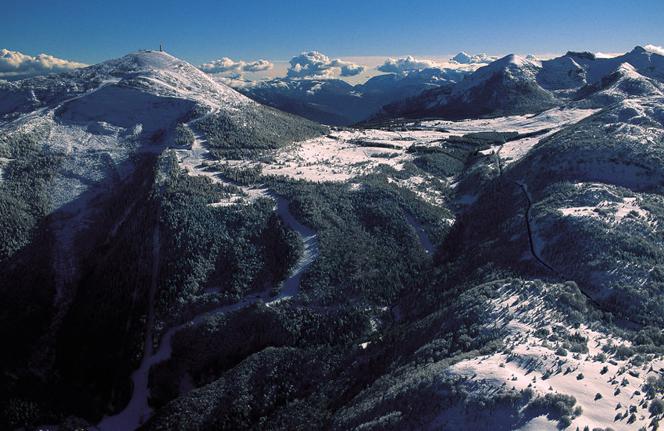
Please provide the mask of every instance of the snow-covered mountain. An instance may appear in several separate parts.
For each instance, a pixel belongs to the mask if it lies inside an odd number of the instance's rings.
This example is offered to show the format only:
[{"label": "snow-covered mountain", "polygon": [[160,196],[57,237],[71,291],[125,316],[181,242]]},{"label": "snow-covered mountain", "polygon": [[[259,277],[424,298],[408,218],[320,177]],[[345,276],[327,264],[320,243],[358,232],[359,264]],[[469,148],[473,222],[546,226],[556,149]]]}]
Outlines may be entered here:
[{"label": "snow-covered mountain", "polygon": [[[123,164],[134,152],[159,151],[174,145],[177,139],[176,127],[208,112],[215,121],[225,124],[219,139],[242,133],[259,141],[264,145],[275,145],[291,134],[295,136],[320,127],[299,118],[264,107],[227,86],[216,82],[195,67],[164,52],[152,51],[140,51],[121,58],[67,73],[5,83],[0,88],[0,126],[5,134],[16,135],[28,133],[38,133],[52,151],[62,151],[69,156],[65,162],[77,170],[83,169],[89,159],[97,160],[99,155],[90,153],[92,149],[109,152],[113,164]],[[90,167],[79,180],[63,179],[62,192],[70,200],[78,196],[99,173],[99,169]],[[273,136],[278,129],[284,136]],[[255,130],[245,131],[250,124]]]},{"label": "snow-covered mountain", "polygon": [[370,101],[363,99],[361,94],[355,92],[353,86],[342,80],[336,79],[296,79],[282,78],[245,84],[235,88],[255,100],[273,107],[305,117],[312,120],[327,124],[338,125],[352,124],[359,118],[363,118],[376,109]]},{"label": "snow-covered mountain", "polygon": [[642,75],[629,63],[623,63],[612,73],[605,76],[599,81],[593,84],[588,84],[577,90],[576,99],[581,100],[587,100],[591,103],[598,106],[606,106],[612,103],[624,100],[629,98],[653,96],[663,96],[664,83],[654,79],[648,78]]},{"label": "snow-covered mountain", "polygon": [[412,75],[382,75],[358,87],[334,80],[277,80],[266,84],[318,107],[320,115],[343,115],[343,100],[370,98],[431,84],[413,115],[434,114],[464,119],[401,119],[364,127],[329,128],[258,103],[169,54],[145,50],[69,73],[0,84],[0,337],[8,347],[0,357],[0,429],[180,430],[261,429],[401,430],[410,429],[544,430],[656,428],[664,416],[664,164],[664,102],[658,53],[637,48],[615,60],[577,52],[546,61],[509,55],[464,78],[427,69]]},{"label": "snow-covered mountain", "polygon": [[538,85],[536,79],[542,64],[514,55],[509,55],[478,69],[463,80],[450,88],[434,89],[414,98],[384,107],[383,116],[429,117],[458,118],[465,118],[489,115],[506,115],[540,111],[556,105],[556,100],[553,94]]},{"label": "snow-covered mountain", "polygon": [[448,67],[426,67],[422,64],[419,69],[410,69],[395,73],[385,73],[373,77],[361,84],[352,85],[340,79],[314,79],[280,78],[255,82],[236,81],[221,77],[214,77],[232,86],[242,93],[264,104],[326,124],[335,125],[348,125],[358,123],[371,117],[378,112],[383,106],[417,96],[425,91],[437,89],[444,92],[462,80],[474,70],[481,66],[493,61],[497,58],[484,54],[472,55],[460,53],[453,58]]},{"label": "snow-covered mountain", "polygon": [[578,53],[572,53],[568,52],[566,55],[542,62],[542,67],[537,76],[537,81],[540,86],[549,90],[554,91],[574,90],[579,88],[587,83],[587,69],[582,65],[584,60],[595,57],[591,54]]},{"label": "snow-covered mountain", "polygon": [[[211,107],[221,104],[231,106],[249,105],[250,101],[232,89],[215,82],[197,68],[166,53],[151,51],[141,51],[116,60],[112,60],[68,73],[34,78],[15,82],[4,82],[0,88],[3,96],[0,105],[0,115],[9,115],[16,116],[23,111],[32,110],[64,103],[70,99],[93,96],[85,93],[101,91],[122,94],[122,92],[135,90],[158,97],[169,97],[185,99]],[[126,99],[120,95],[119,99]]]},{"label": "snow-covered mountain", "polygon": [[614,57],[606,58],[597,57],[589,53],[576,53],[570,52],[565,55],[575,59],[586,71],[587,78],[586,83],[591,84],[596,83],[604,77],[616,70],[621,64],[626,63],[630,64],[639,73],[649,78],[664,81],[664,57],[661,53],[638,46],[631,51],[622,55]]},{"label": "snow-covered mountain", "polygon": [[613,91],[610,97],[593,96],[592,102],[605,104],[628,96],[631,92],[657,94],[659,83],[664,82],[664,56],[654,51],[637,47],[623,55],[609,58],[597,57],[591,53],[569,52],[560,57],[542,61],[511,55],[502,58],[480,68],[450,89],[446,88],[433,89],[413,98],[386,106],[376,118],[416,117],[471,118],[477,116],[493,116],[539,112],[548,108],[584,98],[616,78],[615,73],[624,65],[628,65],[633,69],[630,73],[639,74],[643,78],[627,77],[624,68],[619,73],[632,83],[622,80],[622,91]]},{"label": "snow-covered mountain", "polygon": [[281,78],[244,84],[236,87],[238,91],[264,104],[326,124],[337,125],[349,125],[365,120],[379,110],[383,105],[417,95],[427,90],[440,87],[446,88],[463,79],[469,72],[459,69],[428,68],[403,72],[384,74],[373,77],[363,84],[351,85],[339,79],[299,79]]}]

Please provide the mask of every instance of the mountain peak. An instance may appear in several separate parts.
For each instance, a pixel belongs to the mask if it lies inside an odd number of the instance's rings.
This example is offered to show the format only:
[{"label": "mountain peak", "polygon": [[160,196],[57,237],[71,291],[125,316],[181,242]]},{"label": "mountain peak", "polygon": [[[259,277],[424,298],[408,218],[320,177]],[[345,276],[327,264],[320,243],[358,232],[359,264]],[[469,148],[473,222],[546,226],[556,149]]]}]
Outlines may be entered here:
[{"label": "mountain peak", "polygon": [[139,85],[141,89],[161,96],[176,97],[193,100],[208,106],[219,107],[223,105],[230,105],[250,103],[249,99],[224,84],[215,81],[208,75],[193,65],[166,52],[153,50],[140,50],[126,55],[120,58],[107,61],[87,68],[87,73],[91,72],[100,75],[104,80],[117,79],[130,81],[135,85]]},{"label": "mountain peak", "polygon": [[133,61],[137,66],[148,69],[168,69],[180,63],[186,63],[186,62],[164,51],[150,50],[140,50],[128,54],[120,59],[123,59]]},{"label": "mountain peak", "polygon": [[585,51],[584,52],[568,51],[565,55],[565,56],[589,60],[595,60],[597,56],[593,53]]},{"label": "mountain peak", "polygon": [[622,62],[619,66],[616,71],[624,75],[628,76],[632,76],[636,75],[641,76],[638,72],[634,66],[627,62]]},{"label": "mountain peak", "polygon": [[511,54],[506,57],[509,63],[510,63],[518,65],[522,65],[528,62],[530,62],[523,57],[515,54]]},{"label": "mountain peak", "polygon": [[534,61],[519,55],[515,54],[509,54],[489,64],[487,67],[490,67],[494,69],[498,69],[513,66],[521,67],[528,66],[535,66]]},{"label": "mountain peak", "polygon": [[472,61],[472,57],[468,54],[467,53],[462,51],[455,55],[452,59],[454,61],[461,64],[467,64],[471,62]]},{"label": "mountain peak", "polygon": [[105,69],[111,72],[125,73],[151,71],[168,70],[173,70],[185,68],[190,69],[196,69],[194,66],[172,55],[162,51],[148,50],[139,50],[128,54],[119,58],[106,61],[93,66],[91,68]]},{"label": "mountain peak", "polygon": [[655,54],[660,56],[664,56],[664,48],[651,44],[643,46],[638,45],[631,50],[628,54]]}]

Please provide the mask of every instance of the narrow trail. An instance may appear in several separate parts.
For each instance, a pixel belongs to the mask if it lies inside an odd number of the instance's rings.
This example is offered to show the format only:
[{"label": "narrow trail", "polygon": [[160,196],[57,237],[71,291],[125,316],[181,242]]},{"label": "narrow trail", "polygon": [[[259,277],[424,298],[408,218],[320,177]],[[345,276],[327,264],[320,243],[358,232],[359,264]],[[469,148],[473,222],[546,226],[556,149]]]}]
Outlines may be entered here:
[{"label": "narrow trail", "polygon": [[201,160],[205,155],[208,152],[204,145],[207,143],[207,139],[203,134],[191,126],[196,123],[201,121],[219,112],[219,108],[212,110],[208,113],[187,123],[186,122],[186,127],[191,131],[194,137],[191,147],[191,155],[196,159]]},{"label": "narrow trail", "polygon": [[[527,208],[525,214],[526,223],[528,234],[531,253],[538,262],[552,272],[563,281],[568,279],[559,271],[554,268],[543,260],[536,249],[534,242],[532,228],[530,220],[530,214],[532,203],[532,198],[525,183],[514,181],[522,190],[527,200]],[[584,288],[579,287],[579,292],[584,296],[599,310],[605,310],[605,307],[583,289]],[[619,316],[625,321],[638,327],[644,326],[644,322],[638,322],[624,316]]]},{"label": "narrow trail", "polygon": [[502,176],[503,172],[502,160],[500,154],[500,153],[503,148],[504,144],[502,145],[500,145],[495,154],[496,158],[497,167],[499,172],[499,176]]},{"label": "narrow trail", "polygon": [[196,164],[200,164],[205,158],[208,152],[204,145],[207,143],[207,139],[192,126],[196,123],[203,120],[208,117],[215,114],[219,109],[210,111],[210,112],[187,123],[185,123],[186,128],[190,130],[194,138],[190,149],[175,149],[176,153],[179,157],[180,163],[183,163],[188,166],[191,166],[192,170],[195,170]]},{"label": "narrow trail", "polygon": [[196,176],[203,176],[209,178],[213,183],[232,188],[239,189],[238,193],[233,193],[228,197],[221,201],[213,204],[215,206],[225,206],[237,204],[245,200],[252,201],[262,197],[268,197],[269,193],[267,189],[263,188],[253,188],[238,184],[229,179],[224,177],[218,172],[204,165],[204,162],[213,160],[208,149],[206,148],[207,138],[193,127],[196,123],[218,112],[217,108],[210,112],[187,123],[186,126],[192,132],[194,139],[189,149],[176,149],[175,151],[180,165],[189,175]]},{"label": "narrow trail", "polygon": [[515,183],[521,188],[527,201],[526,211],[524,217],[525,218],[530,249],[532,255],[538,262],[549,270],[557,274],[556,270],[542,259],[538,252],[536,248],[535,243],[533,236],[533,231],[530,220],[531,216],[532,199],[525,183],[520,182],[516,181]]},{"label": "narrow trail", "polygon": [[301,224],[292,214],[289,210],[289,202],[283,197],[273,194],[271,195],[276,201],[276,212],[286,224],[298,234],[303,243],[303,253],[291,272],[288,279],[284,283],[277,298],[273,299],[268,305],[276,303],[294,296],[299,292],[300,282],[302,276],[308,269],[319,255],[319,251],[317,235],[315,231],[306,226]]},{"label": "narrow trail", "polygon": [[151,279],[148,300],[148,311],[146,323],[143,358],[139,367],[132,375],[132,396],[127,406],[118,415],[104,417],[97,427],[101,431],[125,430],[136,429],[148,419],[151,413],[151,409],[148,405],[149,390],[148,386],[149,370],[154,363],[150,360],[154,357],[153,346],[153,331],[155,316],[155,300],[159,270],[160,250],[160,231],[158,220],[153,231],[152,246],[152,264]]},{"label": "narrow trail", "polygon": [[316,232],[299,222],[289,210],[289,202],[284,198],[275,194],[268,195],[276,201],[275,211],[288,226],[295,231],[304,244],[304,250],[276,297],[269,296],[271,289],[267,289],[257,294],[248,295],[237,303],[223,306],[200,314],[186,322],[171,328],[163,335],[157,349],[153,350],[153,329],[155,317],[154,306],[159,268],[159,230],[156,226],[153,236],[153,263],[146,334],[144,355],[139,367],[132,375],[133,386],[131,399],[126,407],[116,415],[103,418],[96,428],[100,431],[134,430],[138,428],[150,418],[153,412],[148,403],[150,393],[148,385],[149,373],[152,366],[169,359],[172,353],[172,340],[174,335],[183,328],[196,325],[205,321],[210,316],[227,313],[247,307],[260,301],[266,301],[266,306],[272,306],[296,296],[299,292],[301,278],[319,255],[318,241]]}]

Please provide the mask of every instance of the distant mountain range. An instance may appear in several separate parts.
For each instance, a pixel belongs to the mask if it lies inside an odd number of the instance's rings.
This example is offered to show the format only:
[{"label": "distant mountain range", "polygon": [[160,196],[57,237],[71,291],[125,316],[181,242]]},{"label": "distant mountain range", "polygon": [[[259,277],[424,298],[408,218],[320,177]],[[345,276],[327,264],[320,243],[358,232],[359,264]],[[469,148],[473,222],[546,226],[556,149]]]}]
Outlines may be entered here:
[{"label": "distant mountain range", "polygon": [[533,113],[574,101],[580,104],[595,106],[604,105],[627,97],[660,94],[664,77],[664,55],[638,46],[626,54],[611,58],[599,58],[589,52],[569,52],[562,56],[549,60],[540,61],[515,55],[508,55],[480,68],[453,86],[434,88],[414,97],[387,105],[374,119],[436,117],[453,119]]},{"label": "distant mountain range", "polygon": [[279,78],[271,80],[254,82],[234,87],[240,92],[253,99],[269,106],[326,124],[335,125],[349,125],[366,119],[375,113],[386,104],[418,95],[424,91],[442,87],[447,88],[462,80],[469,72],[465,69],[451,69],[427,68],[427,69],[385,74],[373,77],[363,84],[352,85],[340,79],[313,79]]},{"label": "distant mountain range", "polygon": [[640,47],[636,48],[626,54],[610,58],[598,57],[588,52],[569,52],[562,56],[547,60],[540,60],[532,56],[510,55],[498,58],[484,54],[473,55],[462,52],[453,57],[451,61],[465,67],[453,68],[431,68],[379,75],[362,84],[352,85],[340,79],[312,79],[280,78],[256,82],[230,83],[240,92],[261,103],[329,125],[349,125],[362,122],[400,118],[418,118],[429,117],[453,119],[533,113],[574,101],[592,106],[599,106],[634,95],[657,94],[661,92],[664,70],[662,54]]}]

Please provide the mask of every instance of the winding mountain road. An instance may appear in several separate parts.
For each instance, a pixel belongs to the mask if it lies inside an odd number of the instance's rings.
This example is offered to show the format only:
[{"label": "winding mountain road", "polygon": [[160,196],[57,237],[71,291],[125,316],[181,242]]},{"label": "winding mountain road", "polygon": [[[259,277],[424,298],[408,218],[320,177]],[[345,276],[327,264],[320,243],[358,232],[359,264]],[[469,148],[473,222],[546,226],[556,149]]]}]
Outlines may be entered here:
[{"label": "winding mountain road", "polygon": [[153,351],[152,329],[154,325],[154,306],[159,266],[159,229],[157,226],[153,237],[153,266],[145,344],[144,356],[139,367],[132,375],[133,386],[131,399],[126,407],[116,415],[104,417],[97,427],[99,431],[135,430],[147,421],[153,413],[148,403],[149,395],[149,389],[148,382],[150,369],[154,365],[167,360],[171,357],[173,336],[183,328],[199,324],[212,315],[223,314],[244,308],[261,300],[265,301],[268,306],[276,304],[296,296],[299,292],[301,278],[315,260],[319,254],[317,235],[313,230],[300,223],[289,210],[289,203],[285,198],[272,194],[272,198],[276,200],[275,210],[284,222],[297,233],[304,245],[304,250],[276,297],[270,299],[270,289],[246,297],[237,303],[220,307],[200,314],[187,322],[171,328],[164,334],[157,350]]},{"label": "winding mountain road", "polygon": [[552,272],[557,273],[555,269],[543,260],[535,244],[534,236],[533,231],[531,224],[531,215],[532,199],[527,187],[525,183],[516,181],[515,183],[520,187],[527,201],[526,211],[524,217],[526,222],[527,232],[529,240],[529,244],[531,253],[535,260]]},{"label": "winding mountain road", "polygon": [[[542,258],[536,248],[533,236],[534,236],[530,218],[530,214],[532,203],[532,198],[525,183],[519,182],[515,182],[522,190],[527,200],[527,206],[525,216],[530,248],[532,256],[542,265],[555,274],[559,278],[565,280],[565,276],[546,262]],[[584,289],[581,286],[578,291],[589,300],[597,309],[602,310],[606,308]],[[624,321],[636,326],[636,327],[640,327],[646,324],[645,322],[638,322],[626,316],[620,316]]]}]

